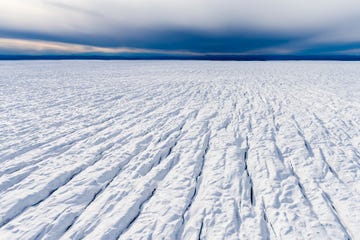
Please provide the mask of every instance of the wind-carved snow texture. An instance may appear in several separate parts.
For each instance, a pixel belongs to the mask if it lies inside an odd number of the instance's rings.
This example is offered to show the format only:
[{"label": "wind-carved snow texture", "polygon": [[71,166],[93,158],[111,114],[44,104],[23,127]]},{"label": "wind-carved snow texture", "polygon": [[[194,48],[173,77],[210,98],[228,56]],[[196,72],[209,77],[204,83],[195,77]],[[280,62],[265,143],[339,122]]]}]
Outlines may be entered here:
[{"label": "wind-carved snow texture", "polygon": [[277,239],[360,239],[360,62],[274,62],[108,61],[21,61],[0,63],[0,239]]}]

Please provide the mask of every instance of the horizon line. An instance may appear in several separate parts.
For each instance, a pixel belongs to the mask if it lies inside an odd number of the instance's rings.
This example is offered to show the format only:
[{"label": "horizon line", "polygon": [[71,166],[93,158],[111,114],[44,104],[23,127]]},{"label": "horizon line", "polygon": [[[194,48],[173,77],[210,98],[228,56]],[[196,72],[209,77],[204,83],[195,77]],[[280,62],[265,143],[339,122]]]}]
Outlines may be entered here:
[{"label": "horizon line", "polygon": [[76,54],[62,55],[28,55],[0,55],[0,61],[32,60],[198,60],[221,61],[287,61],[296,60],[329,61],[360,61],[360,55],[292,55],[226,55],[212,55],[190,56],[180,55],[176,56],[172,55],[152,55],[148,56],[144,55],[136,56],[121,56],[117,55],[113,56],[101,55],[80,55]]}]

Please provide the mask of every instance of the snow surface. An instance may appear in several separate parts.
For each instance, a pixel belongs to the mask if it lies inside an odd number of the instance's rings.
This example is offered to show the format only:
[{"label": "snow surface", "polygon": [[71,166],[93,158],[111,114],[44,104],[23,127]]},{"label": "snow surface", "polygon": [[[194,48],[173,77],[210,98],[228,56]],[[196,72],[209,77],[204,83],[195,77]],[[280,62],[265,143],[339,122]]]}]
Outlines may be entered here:
[{"label": "snow surface", "polygon": [[278,239],[360,239],[360,62],[233,62],[159,61],[20,61],[0,63],[0,239]]}]

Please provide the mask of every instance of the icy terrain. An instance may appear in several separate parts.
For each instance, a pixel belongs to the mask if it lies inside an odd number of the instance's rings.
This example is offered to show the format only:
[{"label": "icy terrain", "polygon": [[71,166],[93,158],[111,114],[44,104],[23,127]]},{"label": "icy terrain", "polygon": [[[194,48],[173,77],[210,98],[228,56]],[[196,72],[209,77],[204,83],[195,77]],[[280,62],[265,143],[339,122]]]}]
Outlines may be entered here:
[{"label": "icy terrain", "polygon": [[264,239],[360,239],[360,62],[241,62],[141,61],[21,61],[0,63],[0,239]]}]

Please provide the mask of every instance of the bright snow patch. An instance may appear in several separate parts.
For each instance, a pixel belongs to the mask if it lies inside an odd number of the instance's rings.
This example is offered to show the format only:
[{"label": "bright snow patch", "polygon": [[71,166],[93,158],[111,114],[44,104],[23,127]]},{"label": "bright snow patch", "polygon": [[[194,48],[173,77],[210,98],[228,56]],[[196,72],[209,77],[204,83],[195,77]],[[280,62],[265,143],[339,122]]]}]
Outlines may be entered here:
[{"label": "bright snow patch", "polygon": [[91,61],[21,61],[0,63],[0,239],[216,239],[360,239],[360,62],[263,62]]}]

